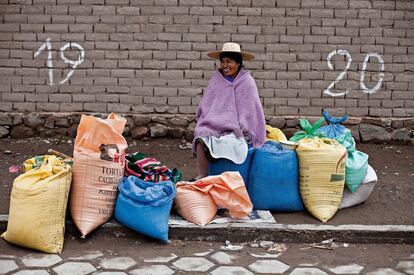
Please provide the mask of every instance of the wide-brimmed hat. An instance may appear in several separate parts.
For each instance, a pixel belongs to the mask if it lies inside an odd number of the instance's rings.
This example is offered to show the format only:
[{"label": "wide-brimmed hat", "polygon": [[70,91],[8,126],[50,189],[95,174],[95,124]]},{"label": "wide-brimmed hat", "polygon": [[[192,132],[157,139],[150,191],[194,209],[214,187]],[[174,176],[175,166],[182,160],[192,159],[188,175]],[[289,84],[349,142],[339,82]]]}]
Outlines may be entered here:
[{"label": "wide-brimmed hat", "polygon": [[225,52],[233,52],[238,53],[242,55],[243,60],[251,60],[255,58],[256,57],[252,54],[247,52],[241,51],[241,48],[239,44],[231,42],[230,42],[223,44],[222,51],[215,51],[207,53],[208,56],[215,59],[218,59],[220,55],[220,53]]}]

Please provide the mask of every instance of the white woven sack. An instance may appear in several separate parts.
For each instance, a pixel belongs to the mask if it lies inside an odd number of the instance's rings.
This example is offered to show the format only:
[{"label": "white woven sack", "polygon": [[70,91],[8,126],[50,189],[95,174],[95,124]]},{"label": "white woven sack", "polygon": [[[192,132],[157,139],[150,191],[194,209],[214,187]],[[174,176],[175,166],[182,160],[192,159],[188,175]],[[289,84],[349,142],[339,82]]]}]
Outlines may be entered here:
[{"label": "white woven sack", "polygon": [[344,192],[342,200],[339,209],[341,209],[357,205],[366,201],[373,190],[376,184],[378,179],[375,171],[369,164],[368,167],[367,173],[364,179],[359,187],[358,187],[356,191],[352,193],[346,188],[344,188]]}]

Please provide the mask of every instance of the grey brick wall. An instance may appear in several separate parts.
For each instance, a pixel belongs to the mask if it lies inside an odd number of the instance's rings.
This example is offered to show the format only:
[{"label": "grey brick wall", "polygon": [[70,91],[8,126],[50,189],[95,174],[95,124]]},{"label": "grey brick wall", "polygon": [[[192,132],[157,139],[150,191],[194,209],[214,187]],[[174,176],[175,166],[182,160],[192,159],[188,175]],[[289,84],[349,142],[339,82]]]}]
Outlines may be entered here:
[{"label": "grey brick wall", "polygon": [[[414,0],[388,0],[208,0],[0,0],[0,112],[73,112],[170,113],[194,114],[202,92],[218,63],[207,57],[206,52],[219,49],[224,42],[231,41],[240,43],[243,49],[255,53],[256,60],[244,63],[256,79],[266,116],[318,116],[324,108],[336,115],[346,114],[358,117],[414,117]],[[364,64],[368,53],[376,53],[384,61],[383,75],[379,73],[381,66],[377,57],[372,57]],[[361,84],[361,77],[368,90],[383,81],[376,91],[366,92]],[[81,58],[79,47],[84,49],[84,58],[80,64],[73,65]],[[35,58],[34,54],[43,44],[43,48]],[[63,51],[62,47],[69,43],[74,43]],[[328,55],[331,59],[332,70],[328,65]],[[71,71],[74,66],[72,75],[62,83]],[[345,70],[342,79],[337,78]],[[343,54],[332,54],[333,50]],[[330,93],[324,92],[331,86]]]}]

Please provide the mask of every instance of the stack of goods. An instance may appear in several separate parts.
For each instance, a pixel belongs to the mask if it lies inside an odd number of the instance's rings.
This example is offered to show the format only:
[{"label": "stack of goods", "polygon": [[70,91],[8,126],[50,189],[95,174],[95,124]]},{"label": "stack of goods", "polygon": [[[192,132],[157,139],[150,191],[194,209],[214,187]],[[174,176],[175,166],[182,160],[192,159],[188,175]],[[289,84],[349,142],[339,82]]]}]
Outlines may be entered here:
[{"label": "stack of goods", "polygon": [[[158,160],[138,152],[125,157],[127,142],[122,135],[127,120],[112,113],[105,119],[83,115],[79,125],[74,147],[73,170],[71,158],[63,159],[49,155],[32,158],[25,162],[25,173],[15,178],[11,196],[8,226],[2,237],[12,243],[50,253],[62,252],[66,208],[70,189],[70,208],[73,221],[84,237],[111,218],[113,214],[120,223],[138,232],[163,241],[168,241],[168,223],[172,205],[182,217],[200,226],[208,224],[215,216],[219,208],[226,208],[232,217],[237,219],[248,216],[253,208],[283,212],[302,211],[306,208],[312,215],[324,223],[332,218],[339,208],[349,207],[365,201],[372,191],[377,181],[376,173],[368,164],[368,155],[356,150],[355,143],[350,131],[340,124],[348,117],[334,118],[324,111],[324,116],[311,125],[305,118],[300,120],[301,129],[288,140],[280,129],[266,126],[267,141],[262,147],[246,149],[247,158],[238,164],[224,157],[209,163],[209,176],[193,182],[180,181],[183,174],[178,170],[166,167]],[[326,118],[328,125],[321,127]]]},{"label": "stack of goods", "polygon": [[22,246],[48,253],[60,253],[63,249],[65,225],[65,218],[68,196],[70,188],[72,176],[72,162],[70,159],[64,160],[58,159],[56,156],[47,155],[36,157],[25,161],[24,165],[25,169],[25,173],[19,176],[14,180],[10,202],[9,218],[7,227],[7,231],[2,234],[2,237],[9,242]]},{"label": "stack of goods", "polygon": [[[335,139],[340,143],[345,146],[348,152],[348,156],[345,169],[346,173],[345,178],[345,183],[347,188],[344,192],[341,208],[349,207],[361,203],[365,201],[371,193],[376,182],[376,175],[374,169],[370,168],[371,174],[367,173],[369,168],[368,161],[368,155],[360,151],[356,150],[355,141],[349,129],[346,128],[339,123],[345,122],[348,116],[346,116],[339,118],[332,118],[327,111],[323,113],[328,125],[320,128],[319,131],[329,138]],[[361,184],[368,184],[362,187]]]},{"label": "stack of goods", "polygon": [[124,175],[125,151],[127,147],[127,143],[122,134],[125,126],[126,120],[112,113],[106,119],[102,119],[91,116],[83,115],[79,125],[74,146],[74,151],[73,182],[70,197],[70,207],[73,221],[81,232],[83,237],[110,219],[113,213],[117,194],[118,184]]},{"label": "stack of goods", "polygon": [[[309,194],[307,194],[308,198],[305,197],[304,191],[309,192],[314,192],[322,194],[329,194],[324,197],[317,200],[332,200],[332,208],[328,214],[324,215],[323,220],[327,221],[332,213],[336,212],[338,203],[337,198],[339,193],[341,196],[341,201],[339,208],[349,207],[364,202],[372,191],[376,181],[375,171],[368,164],[368,155],[355,149],[355,142],[350,130],[341,125],[348,117],[335,118],[330,116],[328,112],[323,112],[324,117],[317,120],[315,124],[311,125],[307,120],[301,118],[300,123],[302,130],[298,132],[288,140],[297,142],[299,146],[296,149],[299,161],[299,170],[302,200],[305,202],[305,206],[311,213],[315,210],[309,210]],[[315,169],[315,166],[320,165],[319,172],[329,172],[327,167],[321,162],[329,160],[323,160],[324,153],[323,150],[327,150],[333,154],[332,151],[338,150],[336,157],[332,156],[332,161],[337,157],[342,156],[343,146],[346,150],[345,167],[345,184],[346,188],[338,193],[327,184],[318,185],[322,183],[322,178],[318,179],[313,177],[311,185],[303,186],[302,182],[311,181],[303,176],[308,173],[307,169]],[[314,160],[315,162],[308,167],[303,167],[303,160],[304,153],[310,153],[315,154]],[[336,171],[337,176],[331,178],[339,179],[341,172]],[[325,119],[328,123],[328,125],[321,127]],[[335,182],[331,187],[335,186],[338,187],[339,182]],[[331,192],[335,192],[336,196],[330,197]],[[343,145],[339,147],[333,141]],[[368,169],[371,173],[367,173]]]},{"label": "stack of goods", "polygon": [[[73,159],[66,156],[64,160],[52,155],[40,156],[27,160],[24,164],[26,172],[15,179],[11,196],[8,229],[1,235],[9,242],[50,253],[60,253],[63,247],[66,209],[69,197],[72,219],[84,238],[89,233],[112,218],[116,204],[115,217],[122,223],[139,232],[164,241],[168,239],[168,221],[176,191],[174,183],[181,179],[182,173],[176,169],[170,169],[157,160],[139,153],[128,156],[126,176],[124,178],[125,154],[127,143],[122,134],[127,121],[112,112],[106,119],[83,115],[79,125],[74,146]],[[64,154],[54,152],[59,156]],[[120,192],[117,200],[118,188]]]}]

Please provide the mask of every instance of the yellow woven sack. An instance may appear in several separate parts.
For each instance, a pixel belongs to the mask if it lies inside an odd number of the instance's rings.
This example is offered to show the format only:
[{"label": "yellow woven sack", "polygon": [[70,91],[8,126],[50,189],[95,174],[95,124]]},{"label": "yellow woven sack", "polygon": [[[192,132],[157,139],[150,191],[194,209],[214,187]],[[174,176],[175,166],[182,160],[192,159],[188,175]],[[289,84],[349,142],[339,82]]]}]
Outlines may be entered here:
[{"label": "yellow woven sack", "polygon": [[283,132],[280,129],[272,127],[268,125],[265,126],[266,132],[266,140],[281,141],[287,141],[287,139]]},{"label": "yellow woven sack", "polygon": [[311,214],[322,222],[326,222],[334,216],[340,205],[343,193],[345,178],[345,165],[347,156],[347,152],[346,148],[336,141],[331,139],[317,138],[310,139],[304,138],[298,142],[298,146],[296,150],[299,166],[299,183],[300,193],[305,206]]},{"label": "yellow woven sack", "polygon": [[71,164],[60,160],[56,156],[46,155],[33,158],[25,161],[24,165],[26,172],[15,179],[13,185],[10,202],[9,218],[6,232],[1,235],[5,240],[11,243],[29,248],[39,250],[48,253],[60,253],[63,247],[64,239],[65,217],[69,191],[72,178]]}]

